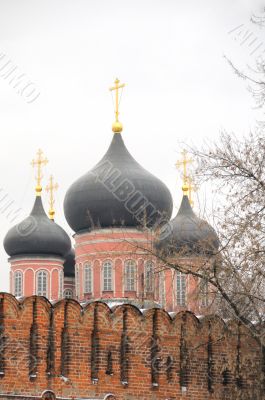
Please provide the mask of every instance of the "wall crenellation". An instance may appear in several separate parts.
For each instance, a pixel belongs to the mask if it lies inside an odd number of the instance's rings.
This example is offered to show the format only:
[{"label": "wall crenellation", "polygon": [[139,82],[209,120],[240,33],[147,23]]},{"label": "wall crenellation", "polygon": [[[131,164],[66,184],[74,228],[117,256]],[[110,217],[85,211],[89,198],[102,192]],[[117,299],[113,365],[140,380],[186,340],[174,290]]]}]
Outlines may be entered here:
[{"label": "wall crenellation", "polygon": [[182,312],[173,317],[161,309],[146,310],[142,312],[135,306],[124,304],[111,309],[103,302],[93,302],[82,307],[76,300],[62,300],[52,305],[46,298],[34,296],[26,298],[20,302],[10,294],[0,293],[1,344],[0,359],[0,382],[1,394],[12,395],[21,394],[38,398],[46,389],[54,392],[56,396],[63,398],[77,397],[102,399],[109,393],[113,393],[117,399],[176,399],[183,398],[199,400],[206,399],[236,399],[239,392],[241,399],[258,399],[259,378],[264,367],[260,351],[255,340],[249,337],[247,329],[233,321],[227,324],[214,315],[199,319],[190,312]]}]

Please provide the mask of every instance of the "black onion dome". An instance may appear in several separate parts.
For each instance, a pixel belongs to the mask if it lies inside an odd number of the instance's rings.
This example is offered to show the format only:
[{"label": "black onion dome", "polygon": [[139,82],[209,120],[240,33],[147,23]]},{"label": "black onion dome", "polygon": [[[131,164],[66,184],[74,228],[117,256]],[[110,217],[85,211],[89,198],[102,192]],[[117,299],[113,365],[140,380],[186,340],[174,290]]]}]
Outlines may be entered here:
[{"label": "black onion dome", "polygon": [[67,191],[64,202],[64,208],[65,216],[72,229],[76,232],[84,230],[88,230],[95,227],[134,227],[144,225],[151,227],[163,220],[164,222],[170,219],[173,207],[171,194],[163,182],[147,171],[133,158],[126,148],[121,135],[116,133],[107,152],[100,162],[91,170],[76,181]]},{"label": "black onion dome", "polygon": [[215,230],[205,221],[197,217],[190,204],[188,196],[184,194],[180,208],[175,218],[168,223],[161,232],[159,241],[156,244],[157,249],[168,254],[172,254],[176,252],[187,255],[188,254],[212,254],[219,248],[219,241]]},{"label": "black onion dome", "polygon": [[9,256],[24,255],[54,255],[63,257],[71,250],[71,242],[69,237],[63,229],[53,221],[49,219],[44,210],[41,197],[37,196],[32,210],[29,216],[21,222],[10,229],[4,239],[4,248]]},{"label": "black onion dome", "polygon": [[68,254],[66,255],[64,265],[64,276],[69,277],[74,277],[75,275],[75,252],[73,248],[72,248]]}]

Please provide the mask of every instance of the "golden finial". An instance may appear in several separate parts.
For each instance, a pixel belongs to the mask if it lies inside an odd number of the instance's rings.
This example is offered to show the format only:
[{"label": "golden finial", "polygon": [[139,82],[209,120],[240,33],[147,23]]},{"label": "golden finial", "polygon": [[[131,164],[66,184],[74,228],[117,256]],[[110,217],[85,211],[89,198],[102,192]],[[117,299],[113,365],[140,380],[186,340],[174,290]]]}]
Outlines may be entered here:
[{"label": "golden finial", "polygon": [[189,188],[188,181],[187,169],[187,165],[193,162],[193,160],[188,158],[187,155],[187,151],[185,150],[184,149],[181,153],[183,159],[178,161],[177,160],[176,167],[179,168],[183,167],[183,183],[182,190],[184,194],[184,195],[188,195]]},{"label": "golden finial", "polygon": [[33,159],[31,163],[31,164],[34,168],[36,165],[37,169],[37,174],[36,178],[37,184],[35,190],[36,190],[36,194],[37,196],[41,196],[42,187],[41,184],[41,180],[43,177],[42,172],[42,168],[41,170],[42,165],[46,165],[48,163],[48,159],[43,157],[43,153],[41,149],[39,149],[37,153],[37,159],[35,160]]},{"label": "golden finial", "polygon": [[115,121],[112,126],[112,131],[115,133],[119,133],[122,131],[123,127],[121,123],[119,121],[119,89],[123,88],[126,85],[124,84],[120,84],[120,82],[117,78],[114,83],[114,86],[109,89],[111,91],[115,90]]},{"label": "golden finial", "polygon": [[189,176],[187,177],[188,183],[188,193],[189,201],[192,207],[194,206],[194,202],[192,198],[192,193],[193,191],[196,192],[197,188],[194,184],[194,183],[193,179]]},{"label": "golden finial", "polygon": [[50,206],[49,213],[49,218],[52,220],[54,220],[55,211],[54,210],[54,205],[55,201],[54,196],[54,191],[58,189],[58,183],[54,183],[53,176],[51,175],[49,179],[49,183],[46,188],[46,190],[49,194],[49,202]]}]

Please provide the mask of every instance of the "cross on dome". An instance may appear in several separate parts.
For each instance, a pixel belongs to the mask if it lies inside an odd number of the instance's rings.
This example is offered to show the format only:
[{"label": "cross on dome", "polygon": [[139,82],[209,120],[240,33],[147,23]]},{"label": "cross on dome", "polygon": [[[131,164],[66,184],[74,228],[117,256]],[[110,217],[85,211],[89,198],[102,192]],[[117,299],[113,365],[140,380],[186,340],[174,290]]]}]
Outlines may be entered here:
[{"label": "cross on dome", "polygon": [[54,179],[52,174],[51,176],[50,174],[49,183],[46,187],[46,190],[49,194],[49,203],[50,207],[49,212],[49,218],[52,220],[54,220],[55,211],[54,208],[55,199],[54,198],[54,191],[58,189],[58,183],[54,183]]},{"label": "cross on dome", "polygon": [[112,126],[112,131],[115,133],[119,133],[122,131],[123,127],[121,123],[119,121],[119,89],[121,89],[126,85],[124,84],[120,84],[120,82],[118,78],[115,79],[114,86],[113,86],[108,89],[111,91],[115,91],[115,121]]},{"label": "cross on dome", "polygon": [[192,207],[193,207],[194,203],[192,195],[192,192],[196,192],[197,190],[197,186],[195,185],[193,180],[191,176],[189,176],[187,177],[188,187],[188,193],[189,201]]},{"label": "cross on dome", "polygon": [[37,174],[36,178],[37,184],[35,190],[36,190],[36,194],[37,196],[41,196],[42,187],[41,185],[41,181],[43,177],[42,170],[42,166],[47,164],[48,163],[48,159],[43,157],[43,152],[40,148],[37,152],[37,159],[35,160],[33,159],[31,163],[31,165],[34,167],[32,168],[37,167]]},{"label": "cross on dome", "polygon": [[182,166],[183,168],[183,183],[182,190],[184,193],[184,195],[187,195],[189,190],[188,177],[187,169],[187,165],[193,162],[193,160],[189,158],[188,158],[187,154],[188,154],[186,150],[185,149],[181,152],[182,156],[182,160],[177,161],[176,164],[176,166],[179,170]]}]

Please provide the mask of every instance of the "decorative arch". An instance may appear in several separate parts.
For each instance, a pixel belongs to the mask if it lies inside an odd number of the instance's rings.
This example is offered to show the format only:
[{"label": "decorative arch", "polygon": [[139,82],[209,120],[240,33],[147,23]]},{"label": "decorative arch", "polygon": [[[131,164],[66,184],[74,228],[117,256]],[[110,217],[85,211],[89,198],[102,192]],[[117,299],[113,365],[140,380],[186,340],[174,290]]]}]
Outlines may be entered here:
[{"label": "decorative arch", "polygon": [[56,400],[56,396],[54,392],[50,390],[47,390],[43,392],[41,396],[42,400]]},{"label": "decorative arch", "polygon": [[59,280],[60,272],[58,268],[53,268],[51,272],[50,273],[50,281],[51,293],[50,297],[52,300],[56,300],[60,299],[59,286]]},{"label": "decorative arch", "polygon": [[34,275],[35,273],[33,268],[27,268],[24,273],[24,295],[26,296],[30,296],[34,294],[35,292],[35,284]]},{"label": "decorative arch", "polygon": [[104,398],[103,400],[116,400],[116,397],[112,394],[107,394]]}]

